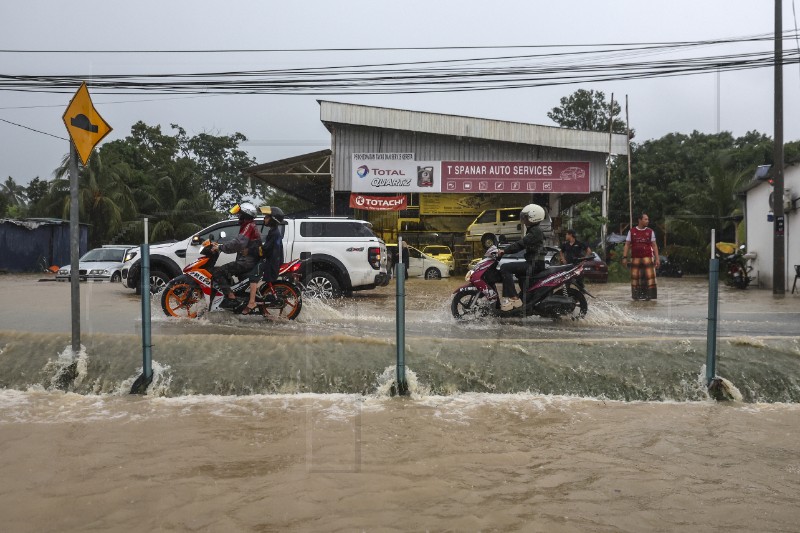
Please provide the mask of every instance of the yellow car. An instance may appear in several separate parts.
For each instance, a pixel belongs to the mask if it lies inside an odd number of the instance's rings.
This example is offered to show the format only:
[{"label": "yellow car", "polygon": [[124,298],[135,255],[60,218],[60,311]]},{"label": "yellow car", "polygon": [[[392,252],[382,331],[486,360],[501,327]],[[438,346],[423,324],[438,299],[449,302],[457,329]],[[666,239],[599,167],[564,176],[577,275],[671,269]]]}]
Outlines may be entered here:
[{"label": "yellow car", "polygon": [[451,272],[454,270],[454,258],[451,249],[445,245],[427,245],[422,249],[422,253],[426,254],[441,262],[445,263],[449,268]]}]

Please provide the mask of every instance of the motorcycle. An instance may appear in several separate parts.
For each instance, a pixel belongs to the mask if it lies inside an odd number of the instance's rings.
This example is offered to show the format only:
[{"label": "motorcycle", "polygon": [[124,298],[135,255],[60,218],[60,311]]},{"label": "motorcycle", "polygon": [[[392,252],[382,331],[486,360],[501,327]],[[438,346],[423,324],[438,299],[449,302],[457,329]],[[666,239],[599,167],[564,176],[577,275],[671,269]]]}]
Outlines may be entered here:
[{"label": "motorcycle", "polygon": [[[231,289],[237,297],[234,301],[227,300],[213,280],[212,271],[219,256],[219,251],[214,251],[210,241],[205,241],[199,258],[184,268],[183,273],[168,282],[162,291],[161,304],[166,316],[196,318],[205,306],[205,297],[209,297],[209,303],[206,308],[210,311],[227,310],[237,314],[242,314],[249,300],[249,280],[245,278],[232,285]],[[297,259],[281,265],[278,278],[275,282],[262,282],[257,289],[256,301],[259,314],[267,318],[282,318],[292,320],[298,316],[302,307],[302,288],[297,282],[301,272],[303,260]]]},{"label": "motorcycle", "polygon": [[656,275],[659,277],[675,277],[679,278],[683,276],[683,272],[680,264],[666,256],[661,255],[660,258],[660,266],[656,270]]},{"label": "motorcycle", "polygon": [[726,283],[730,286],[740,289],[746,289],[750,283],[754,279],[750,274],[753,269],[751,261],[757,257],[756,252],[751,252],[745,253],[745,245],[741,245],[737,251],[735,244],[722,242],[717,242],[716,247],[717,251],[716,256],[723,261],[727,278]]},{"label": "motorcycle", "polygon": [[451,305],[451,312],[456,319],[480,318],[491,315],[504,316],[538,316],[555,319],[569,317],[574,320],[584,318],[589,308],[584,294],[594,298],[583,288],[574,283],[582,277],[585,263],[594,258],[590,256],[581,258],[572,264],[549,267],[531,277],[529,282],[523,279],[522,292],[523,307],[507,312],[501,311],[498,283],[502,289],[502,281],[496,247],[492,246],[487,252],[483,259],[468,272],[464,280],[468,282],[455,290]]}]

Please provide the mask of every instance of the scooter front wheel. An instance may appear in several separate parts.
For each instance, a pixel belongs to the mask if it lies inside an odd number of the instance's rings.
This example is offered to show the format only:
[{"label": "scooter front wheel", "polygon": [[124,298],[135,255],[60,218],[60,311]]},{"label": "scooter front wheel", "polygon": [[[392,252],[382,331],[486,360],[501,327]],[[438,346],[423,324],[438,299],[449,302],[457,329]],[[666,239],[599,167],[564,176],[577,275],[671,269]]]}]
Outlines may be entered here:
[{"label": "scooter front wheel", "polygon": [[483,293],[475,287],[466,287],[456,292],[451,303],[451,311],[454,317],[459,320],[471,320],[485,317],[491,313],[492,305]]}]

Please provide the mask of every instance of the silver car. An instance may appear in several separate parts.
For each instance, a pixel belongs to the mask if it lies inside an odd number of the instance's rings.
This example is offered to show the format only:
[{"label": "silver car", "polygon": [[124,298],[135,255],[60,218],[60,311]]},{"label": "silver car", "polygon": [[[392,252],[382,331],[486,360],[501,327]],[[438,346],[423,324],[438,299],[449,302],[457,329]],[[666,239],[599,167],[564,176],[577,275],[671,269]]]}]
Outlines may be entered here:
[{"label": "silver car", "polygon": [[[100,281],[117,282],[121,281],[121,272],[126,251],[130,248],[127,246],[104,246],[89,251],[79,259],[79,280],[84,281]],[[65,281],[71,279],[71,265],[61,266],[56,274],[56,280]]]}]

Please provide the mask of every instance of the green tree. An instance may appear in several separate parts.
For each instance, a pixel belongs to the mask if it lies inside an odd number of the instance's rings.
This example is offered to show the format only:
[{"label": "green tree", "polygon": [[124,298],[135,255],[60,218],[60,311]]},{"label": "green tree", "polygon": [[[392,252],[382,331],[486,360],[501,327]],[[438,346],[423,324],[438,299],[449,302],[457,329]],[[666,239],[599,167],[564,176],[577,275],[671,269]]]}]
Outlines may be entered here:
[{"label": "green tree", "polygon": [[[90,223],[89,236],[89,247],[96,247],[112,240],[121,229],[126,221],[133,217],[136,212],[136,206],[130,189],[121,175],[128,170],[123,164],[105,165],[101,153],[94,153],[87,165],[79,167],[78,190],[78,198],[81,222]],[[56,170],[54,181],[69,181],[69,155],[63,158],[62,165]],[[68,219],[70,212],[70,197],[67,193],[62,199],[62,217]],[[58,190],[69,189],[69,184],[59,184]]]},{"label": "green tree", "polygon": [[25,189],[25,193],[28,199],[29,205],[33,206],[43,199],[47,194],[49,187],[49,182],[46,180],[41,180],[39,177],[35,177],[28,185]]},{"label": "green tree", "polygon": [[4,183],[0,183],[0,196],[3,196],[8,206],[13,206],[22,207],[26,205],[27,201],[26,191],[24,186],[17,184],[13,178],[9,176]]},{"label": "green tree", "polygon": [[[610,116],[619,117],[621,108],[618,102],[614,100],[613,105],[605,100],[605,94],[601,91],[579,89],[571,95],[560,99],[560,106],[554,108],[546,115],[561,127],[591,131],[608,132]],[[614,118],[612,124],[612,132],[626,134],[626,123],[619,118]]]},{"label": "green tree", "polygon": [[239,202],[241,198],[249,193],[247,179],[242,173],[242,169],[254,165],[255,161],[239,148],[240,144],[246,140],[245,136],[238,132],[231,135],[217,136],[206,133],[202,133],[189,138],[184,129],[174,124],[171,126],[178,131],[177,138],[184,155],[191,158],[197,165],[197,170],[202,181],[202,187],[210,196],[212,204],[216,208],[221,211],[230,205]]},{"label": "green tree", "polygon": [[575,205],[574,209],[575,215],[572,221],[573,228],[576,232],[579,240],[586,242],[590,247],[594,248],[596,243],[600,241],[602,224],[604,220],[601,213],[600,199],[595,196]]}]

